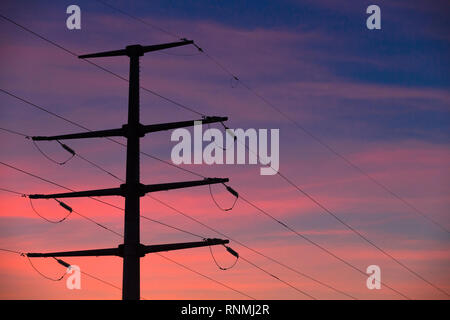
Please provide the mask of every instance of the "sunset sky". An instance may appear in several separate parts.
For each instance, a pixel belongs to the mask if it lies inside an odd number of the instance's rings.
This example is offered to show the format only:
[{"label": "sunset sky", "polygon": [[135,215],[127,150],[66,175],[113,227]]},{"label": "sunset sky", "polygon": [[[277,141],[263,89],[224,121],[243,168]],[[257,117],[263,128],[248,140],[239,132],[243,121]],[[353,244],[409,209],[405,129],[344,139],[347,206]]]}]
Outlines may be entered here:
[{"label": "sunset sky", "polygon": [[[110,4],[149,23],[145,25],[97,1],[1,1],[0,14],[77,54],[120,49],[133,44],[147,45],[177,41],[177,37],[193,39],[214,61],[191,46],[146,54],[141,60],[141,85],[203,114],[229,117],[229,128],[280,129],[280,172],[342,220],[436,286],[450,294],[450,239],[448,231],[450,227],[450,92],[450,38],[447,1],[375,1],[381,8],[382,30],[366,29],[366,8],[375,2],[318,0],[248,1],[127,1],[105,0]],[[0,17],[0,127],[31,136],[82,132],[77,127],[8,95],[6,91],[93,130],[116,128],[127,122],[128,83],[79,59]],[[364,271],[371,265],[381,266],[381,281],[413,299],[446,299],[450,298],[369,245],[281,177],[260,175],[260,165],[181,165],[185,168],[209,177],[229,177],[229,184],[246,199],[314,242]],[[151,194],[153,197],[281,263],[359,299],[399,299],[403,297],[382,285],[381,290],[367,290],[365,276],[295,234],[240,199],[232,211],[220,211],[212,200],[207,186]],[[117,247],[123,239],[74,213],[60,224],[50,224],[34,213],[27,198],[0,190],[0,248],[25,252],[42,252]],[[115,188],[122,183],[77,157],[60,166],[43,157],[28,138],[0,130],[1,153],[0,161],[75,190]],[[65,280],[54,282],[42,278],[21,255],[0,251],[0,299],[121,299],[121,291],[82,275],[82,290],[67,290]],[[141,260],[141,296],[148,299],[248,299],[244,296],[156,255],[148,255]],[[310,299],[241,259],[232,269],[223,272],[216,266],[207,247],[163,253],[164,256],[257,299]],[[345,295],[320,285],[231,241],[229,246],[262,269],[318,299],[348,299]],[[121,178],[125,178],[125,148],[104,139],[69,140],[65,143],[78,153]],[[199,119],[199,115],[141,90],[141,120],[143,124]],[[141,213],[149,218],[210,238],[225,238],[149,197],[141,199]],[[26,194],[63,192],[68,191],[0,164],[0,187]],[[116,257],[64,258],[85,272],[122,287],[122,258]],[[88,199],[66,199],[66,203],[80,213],[122,234],[124,212]],[[194,175],[142,155],[141,160],[141,182],[147,184],[200,179]],[[141,243],[146,244],[198,241],[197,237],[141,219]],[[384,186],[444,228],[439,228],[337,156],[260,99],[255,92]],[[170,162],[171,147],[170,132],[152,133],[141,140],[141,151]],[[125,56],[90,60],[128,79],[129,61]],[[35,200],[32,205],[46,218],[57,220],[67,213],[52,200]],[[32,260],[35,267],[49,277],[59,277],[66,269],[49,258]],[[76,3],[81,9],[81,30],[66,29],[66,7]],[[40,149],[59,162],[70,156],[55,142],[39,142]],[[220,184],[211,187],[217,201],[226,208],[234,199]],[[233,263],[233,258],[220,245],[212,248],[216,259],[223,267]],[[110,197],[101,199],[123,208],[123,197]],[[219,66],[223,66],[255,91],[236,81]]]}]

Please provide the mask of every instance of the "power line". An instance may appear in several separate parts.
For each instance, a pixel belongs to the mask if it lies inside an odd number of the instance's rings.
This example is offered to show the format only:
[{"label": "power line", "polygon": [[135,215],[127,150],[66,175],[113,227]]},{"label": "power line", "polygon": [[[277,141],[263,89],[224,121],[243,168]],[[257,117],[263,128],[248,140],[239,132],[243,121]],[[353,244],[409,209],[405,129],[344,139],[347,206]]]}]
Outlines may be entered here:
[{"label": "power line", "polygon": [[[115,231],[96,221],[92,219],[78,211],[72,209],[72,212],[85,219],[108,231],[117,235],[121,236],[121,234]],[[40,217],[46,221],[52,223],[59,223],[64,221],[70,214],[70,213],[65,217],[59,221],[53,221],[48,219],[44,217],[40,214],[32,207],[33,211]],[[26,194],[16,191],[9,189],[4,188],[0,188],[1,191],[4,191],[18,195],[22,197],[28,197]],[[34,178],[38,177],[33,175]],[[0,163],[4,165],[6,164],[2,163]],[[24,173],[26,172],[22,171],[20,171]]]},{"label": "power line", "polygon": [[[156,254],[169,261],[192,272],[218,284],[226,288],[248,297],[254,300],[256,299],[252,297],[217,280],[203,274],[191,268],[190,268],[185,265],[175,261],[162,255],[163,254],[156,253]],[[84,217],[91,222],[118,236],[123,238],[123,235],[114,231],[92,219],[85,216]],[[117,289],[122,291],[122,288],[116,286],[111,284],[106,281],[87,273],[82,270],[82,273],[96,280],[112,286]],[[25,253],[14,250],[1,248],[0,247],[0,251],[15,253],[22,255]],[[30,260],[30,263],[37,272],[42,275],[48,279],[53,280],[53,279],[48,278],[36,269]],[[205,238],[201,236],[197,237]],[[75,213],[80,214],[75,211]],[[184,231],[180,229],[180,231]],[[14,192],[17,193],[19,192]]]},{"label": "power line", "polygon": [[[83,126],[70,120],[55,114],[58,118],[62,119],[71,123],[79,127],[86,128],[84,129],[90,130]],[[108,203],[95,198],[91,198],[94,200],[104,203],[113,207],[120,210],[123,210],[123,208],[118,207],[114,205]],[[34,106],[34,104],[30,104],[28,101],[18,97],[20,100],[25,102],[30,105]],[[102,168],[102,171],[106,172],[112,175],[112,173]],[[343,261],[347,264],[349,263],[339,257],[339,260]],[[354,269],[356,268],[359,272],[363,272],[357,268],[353,266],[351,267]],[[244,146],[248,149],[249,152],[254,152],[248,148],[248,146]],[[177,168],[184,169],[180,167],[172,164],[172,165]],[[170,163],[163,160],[161,160],[162,162],[170,164]],[[122,181],[124,180],[117,177],[116,178]],[[38,108],[46,110],[45,108],[41,107]],[[400,294],[404,297],[407,297],[403,294],[399,293]],[[329,254],[328,250],[324,250]],[[113,142],[115,142],[115,140],[111,139]],[[150,194],[148,196],[153,198]],[[95,167],[100,168],[98,165]],[[15,97],[17,96],[13,95],[11,96]],[[74,191],[70,189],[69,189],[67,190]],[[199,174],[195,173],[193,173],[197,175]],[[205,176],[201,175],[199,175],[203,177]],[[52,114],[54,113],[50,113],[48,114]],[[20,134],[23,135],[25,134]],[[150,220],[152,219],[147,219]]]},{"label": "power line", "polygon": [[[25,174],[41,180],[54,185],[58,186],[67,190],[74,191],[74,190],[63,186],[55,182],[41,177],[26,171],[0,161],[0,165],[1,164],[15,170]],[[180,228],[176,227],[170,225],[154,219],[141,215],[142,218],[165,226],[188,234],[193,235],[200,238],[206,238],[195,234],[189,231],[184,230]],[[115,231],[110,229],[104,225],[101,224],[81,213],[75,210],[73,210],[74,213],[96,224],[100,227],[120,236],[122,235]],[[19,192],[4,188],[0,188],[0,190],[20,195],[23,197],[28,195]],[[115,208],[122,211],[124,210],[123,208],[116,206],[108,202],[100,201],[101,203]],[[35,211],[40,217],[49,222],[54,222],[45,218],[41,215]],[[90,197],[90,199],[96,201],[100,199]]]},{"label": "power line", "polygon": [[[353,233],[370,245],[405,269],[435,289],[448,296],[450,296],[447,292],[430,281],[423,276],[406,265],[376,244],[356,229],[347,223],[336,214],[332,211],[326,207],[319,201],[313,197],[308,193],[279,171],[275,170],[272,166],[268,166],[273,170],[284,180],[320,208],[326,213],[331,216],[337,221],[348,229]],[[244,147],[250,152],[256,155],[256,157],[260,160],[259,155],[254,152],[244,143]],[[289,230],[295,232],[295,231],[284,223],[277,220],[279,223]]]},{"label": "power line", "polygon": [[36,272],[41,276],[46,279],[51,281],[55,281],[56,282],[62,280],[66,274],[66,272],[64,272],[61,276],[57,278],[53,278],[46,275],[37,269],[34,265],[31,260],[27,255],[26,257],[30,265],[33,269]]},{"label": "power line", "polygon": [[[189,231],[184,230],[180,228],[174,227],[167,224],[141,215],[141,217],[150,221],[158,223],[163,225],[191,235],[193,235],[202,239],[205,239],[205,237],[193,233]],[[14,166],[12,166],[0,161],[0,164],[4,165],[8,167],[23,173],[42,180],[46,182],[54,184],[62,187],[64,187],[60,185],[49,180],[27,172]],[[114,231],[90,218],[77,212],[77,211],[73,210],[73,212],[94,223],[98,226],[121,237],[123,237],[123,235]],[[303,291],[297,288],[296,289],[297,291],[301,292]],[[282,281],[280,282],[287,283],[287,282],[283,280],[279,280]],[[289,284],[287,284],[291,287],[295,287],[293,285]],[[311,295],[305,293],[306,297]],[[18,194],[20,193],[18,192],[13,192]],[[49,220],[44,218],[45,220],[49,221]],[[43,218],[41,215],[39,215],[39,216]],[[109,203],[104,203],[107,204]]]},{"label": "power line", "polygon": [[447,296],[450,296],[447,292],[433,283],[417,272],[413,270],[402,262],[376,244],[356,229],[347,223],[330,210],[323,205],[309,194],[303,190],[294,183],[280,172],[277,173],[300,192],[322,209],[351,231],[366,242],[389,258],[408,271],[420,279],[428,284],[435,289],[439,291]]},{"label": "power line", "polygon": [[[103,283],[116,289],[120,291],[122,290],[122,288],[109,282],[95,276],[84,271],[79,271],[83,274],[86,275],[91,278]],[[143,299],[146,299],[142,297],[140,297]]]},{"label": "power line", "polygon": [[175,212],[218,234],[227,238],[232,241],[253,252],[293,272],[297,274],[313,281],[317,283],[334,291],[356,300],[357,298],[345,292],[334,287],[306,274],[275,259],[257,250],[252,248],[240,241],[218,230],[178,209],[164,202],[157,198],[152,195],[147,195],[151,198],[157,202],[165,206]]},{"label": "power line", "polygon": [[[42,39],[53,45],[74,56],[78,56],[73,52],[65,48],[46,38],[16,22],[2,15],[0,15],[3,18],[8,21]],[[165,97],[151,90],[144,88],[142,88],[142,89],[155,95],[168,101],[186,109],[197,114],[202,115],[204,115],[198,112],[171,99]],[[123,80],[128,81],[128,80],[114,73],[107,69],[89,61],[86,61],[89,63],[115,76]],[[14,168],[14,167],[1,162],[1,164]],[[25,171],[20,170],[23,172]]]},{"label": "power line", "polygon": [[[120,178],[116,175],[90,160],[83,156],[75,152],[75,155],[84,161],[106,173],[121,182],[125,180]],[[166,224],[166,223],[153,219],[143,215],[139,215],[144,219],[173,229],[179,231],[195,236],[195,237],[204,238],[204,237],[186,230]],[[45,179],[41,179],[41,177],[32,174],[33,177],[38,178],[44,181],[50,183],[54,184],[67,190],[74,191],[74,190],[61,186],[63,185],[56,184],[52,181]],[[39,214],[34,208],[30,198],[30,202],[33,210],[38,216],[49,222],[55,223],[55,222],[48,219]],[[4,128],[0,128],[2,130],[18,135],[23,136],[27,135]],[[0,188],[1,190],[23,196],[27,195],[8,189]],[[113,207],[122,211],[124,210],[123,208],[116,206],[104,201],[100,201],[103,203]],[[4,165],[21,172],[26,174],[26,172],[15,167],[2,163]],[[78,212],[75,211],[73,212],[87,219],[90,219],[87,217],[82,215]],[[63,219],[56,222],[57,223],[64,221],[68,216],[68,215]],[[100,199],[92,198],[91,199],[96,201]],[[105,228],[102,224],[100,227]]]},{"label": "power line", "polygon": [[289,116],[242,80],[234,74],[216,59],[199,47],[199,50],[215,64],[234,79],[239,82],[250,92],[286,119],[295,125],[296,127],[336,156],[345,162],[351,167],[370,180],[382,189],[411,209],[437,227],[447,233],[450,233],[448,229],[440,223],[436,221],[405,199],[372,176],[345,156],[332,147],[327,143],[314,134],[304,126],[302,125],[296,120]]},{"label": "power line", "polygon": [[[109,282],[91,274],[80,270],[81,273],[91,278],[103,283],[116,289],[121,290],[121,288]],[[59,281],[63,278],[65,274],[59,279],[54,279],[47,276],[42,273],[32,264],[31,260],[27,257],[30,264],[35,271],[46,279],[54,281]],[[18,255],[24,256],[24,253],[15,250],[0,248],[0,251],[8,252],[13,253],[20,254]]]},{"label": "power line", "polygon": [[[104,168],[83,156],[78,153],[73,154],[78,157],[84,161],[106,173],[122,183],[125,180],[120,178],[108,170],[104,169]],[[205,238],[186,230],[166,224],[166,223],[153,219],[143,215],[140,215],[143,219],[177,230],[196,237]],[[68,216],[58,221],[53,221],[48,219],[44,217],[36,211],[30,199],[30,203],[33,210],[38,216],[49,222],[54,223],[59,223],[65,220]],[[29,137],[24,134],[7,129],[1,127],[0,129],[17,135]],[[25,195],[12,190],[1,188],[0,189],[1,190],[23,196],[27,196]],[[104,201],[100,201],[103,203],[113,207],[122,211],[124,210],[123,208],[116,206]],[[26,171],[20,171],[20,169],[10,166],[4,163],[1,164],[8,166],[13,169],[15,169],[23,173]],[[79,212],[73,211],[77,214],[89,220],[89,218],[82,215]],[[53,183],[48,180],[44,180],[42,181]],[[65,189],[73,191],[70,187]],[[96,201],[100,199],[90,198]],[[56,184],[58,187],[64,187],[60,185]],[[33,175],[33,177],[38,178],[38,176]],[[100,227],[105,228],[102,224]],[[47,160],[49,158],[46,156]]]},{"label": "power line", "polygon": [[240,258],[245,261],[251,265],[277,280],[282,282],[291,287],[295,290],[298,291],[303,294],[308,296],[309,297],[314,300],[318,300],[315,297],[308,294],[303,291],[299,290],[295,287],[285,281],[281,279],[264,269],[254,264],[248,260],[242,257]]},{"label": "power line", "polygon": [[13,253],[15,253],[21,255],[24,253],[18,251],[9,249],[1,248],[0,247],[0,251],[8,252]]},{"label": "power line", "polygon": [[72,209],[62,218],[58,220],[51,220],[45,217],[39,213],[34,206],[31,198],[29,199],[30,205],[31,207],[34,212],[41,218],[46,221],[50,223],[56,224],[60,223],[64,221],[70,216],[73,211]]},{"label": "power line", "polygon": [[[376,245],[361,234],[362,233],[357,232],[356,234],[363,238],[367,242],[395,261],[400,265],[417,276],[438,290],[448,295],[447,293],[427,280],[422,276],[405,265],[386,252]],[[40,38],[74,56],[78,56],[75,53],[50,40],[35,32],[12,20],[2,15],[0,15],[3,18],[8,21]],[[152,91],[145,88],[142,89],[160,97],[181,107],[197,114],[204,115],[196,111],[191,108],[181,104]],[[86,60],[89,63],[119,78],[123,80],[128,81],[127,79],[105,68],[90,61]],[[303,193],[299,187],[294,184],[293,186]],[[282,178],[283,176],[287,182],[291,180],[286,180],[287,178],[279,173]],[[356,231],[355,229],[351,228],[352,232]],[[317,204],[317,200],[312,201]],[[348,224],[343,224],[348,227]],[[339,222],[343,220],[338,219]],[[236,77],[237,81],[239,79]],[[336,216],[333,214],[334,218]],[[312,200],[310,196],[309,198]]]},{"label": "power line", "polygon": [[[78,54],[47,38],[38,33],[35,32],[21,24],[20,24],[9,18],[1,14],[0,13],[0,17],[13,24],[28,32],[52,45],[77,58],[78,58]],[[140,90],[141,89],[147,92],[164,100],[180,107],[186,110],[201,116],[205,116],[205,114],[199,112],[188,106],[174,100],[154,91],[144,87],[140,86]],[[114,76],[119,79],[128,82],[130,81],[128,79],[104,67],[89,60],[82,59],[87,63],[92,65]]]},{"label": "power line", "polygon": [[[343,258],[342,258],[316,242],[312,240],[308,237],[300,233],[286,224],[279,220],[275,218],[275,217],[246,199],[245,197],[241,196],[241,199],[248,204],[273,220],[282,226],[295,234],[308,242],[336,259],[340,261],[354,270],[360,273],[366,277],[367,275],[365,272]],[[411,298],[394,288],[384,282],[379,281],[382,285],[406,299],[411,301]]]},{"label": "power line", "polygon": [[159,253],[155,253],[159,256],[183,268],[199,275],[214,282],[218,283],[223,286],[227,288],[243,295],[253,300],[257,300],[255,298],[238,290],[234,289],[223,283],[221,283],[216,280],[205,275],[200,273],[197,271],[170,258]]},{"label": "power line", "polygon": [[[86,127],[67,118],[53,112],[28,100],[18,96],[11,92],[1,88],[0,87],[0,91],[28,105],[44,112],[57,118],[73,125],[87,131],[92,132],[92,130]],[[166,161],[148,153],[140,151],[141,154],[152,159],[166,164],[173,167],[178,168],[178,169],[199,177],[205,178],[205,176],[197,173],[193,171],[176,165],[172,163]],[[121,142],[109,137],[104,138],[114,143],[122,146],[123,148],[127,146]],[[9,131],[11,133],[15,133],[9,129],[5,129],[5,131]]]},{"label": "power line", "polygon": [[[22,136],[26,138],[30,138],[29,137],[23,134],[13,130],[4,128],[0,128],[0,130],[1,130],[14,134]],[[1,89],[0,89],[0,90],[4,91]]]},{"label": "power line", "polygon": [[70,161],[75,155],[76,154],[72,154],[70,157],[63,161],[58,161],[47,155],[38,145],[33,139],[32,142],[33,146],[37,149],[39,153],[50,161],[54,163],[59,165],[63,165]]},{"label": "power line", "polygon": [[[200,238],[206,238],[201,236],[185,230],[175,227],[169,225],[156,220],[145,217],[148,220],[152,221],[183,232],[196,236]],[[83,157],[82,159],[94,165],[98,168],[107,173],[111,175],[117,179],[123,182],[123,179],[118,178],[118,177],[107,170],[98,165],[93,163],[87,159]],[[64,221],[68,216],[68,215],[62,219],[56,222],[48,219],[39,214],[34,208],[31,202],[33,210],[42,218],[49,222],[58,223]],[[298,291],[305,294],[306,296],[310,297],[312,296],[295,287],[289,284],[289,286],[293,287]],[[101,227],[108,230],[108,228],[84,216],[82,216],[95,223]],[[18,168],[1,163],[10,167],[17,170]],[[269,273],[269,275],[277,279],[279,278]],[[14,133],[18,134],[22,136],[27,136],[16,132]],[[25,171],[19,169],[20,172],[25,173]],[[45,179],[46,182],[50,182],[50,180]],[[13,193],[20,194],[20,193],[13,191]],[[279,280],[284,283],[287,283],[283,280]],[[113,232],[118,234],[110,229],[109,231]],[[33,175],[34,178],[39,176]],[[261,268],[258,268],[264,271],[266,271]],[[250,262],[252,265],[256,265]],[[74,155],[76,154],[74,151]],[[56,184],[60,186],[62,185]],[[71,210],[69,214],[72,212]]]},{"label": "power line", "polygon": [[[288,229],[315,246],[359,272],[366,277],[366,273],[340,257],[303,235],[299,233],[249,201],[245,198],[241,196],[242,200]],[[252,251],[278,264],[285,266],[274,259],[263,254],[232,238],[192,217],[181,211],[169,205],[154,197],[149,195],[149,197],[171,209],[215,232],[222,235]],[[295,270],[295,272],[314,281],[345,295],[355,298],[343,292],[313,278],[290,267],[287,267],[291,270]],[[122,235],[95,221],[76,211],[73,212],[96,224],[100,227],[117,235],[122,236]],[[55,184],[54,182],[40,177],[4,163],[0,161],[0,163],[21,172],[42,180],[49,183]],[[146,217],[142,217],[148,220],[159,223],[200,238],[204,238],[205,237],[174,227]],[[410,298],[383,282],[383,285],[407,299],[411,299]],[[16,191],[8,190],[10,192],[17,194],[23,194]]]},{"label": "power line", "polygon": [[[328,254],[339,260],[348,266],[362,274],[366,276],[364,272],[347,261],[333,253],[327,249],[318,244],[311,240],[307,237],[299,233],[285,224],[278,220],[274,217],[265,211],[255,205],[242,196],[241,195],[241,199],[258,210],[271,218],[286,228],[322,250]],[[210,227],[196,219],[164,203],[153,196],[148,196],[161,203],[175,211],[192,220],[212,230],[217,233],[222,234],[221,232]],[[0,165],[1,164],[31,176],[42,180],[46,182],[50,183],[66,188],[58,184],[51,181],[27,172],[23,170],[10,165],[4,163],[0,161]],[[409,297],[388,285],[383,282],[383,285],[407,299],[411,299]],[[227,237],[231,240],[235,242],[244,246],[243,244],[229,237]],[[106,226],[99,225],[99,226],[108,230]],[[312,279],[317,282],[314,278],[308,276],[308,278]],[[250,249],[254,252],[256,250]],[[113,232],[117,234],[116,232],[112,231]],[[19,194],[21,193],[15,192]],[[335,291],[337,290],[333,288]],[[329,285],[326,286],[330,287]]]},{"label": "power line", "polygon": [[[357,299],[356,298],[346,293],[312,277],[288,266],[258,251],[253,249],[238,241],[233,239],[217,230],[184,213],[162,201],[154,197],[147,193],[147,196],[169,208],[174,211],[179,213],[197,223],[206,227],[214,232],[226,237],[244,247],[292,271],[317,283],[353,299]],[[83,160],[92,165],[121,182],[125,181],[110,171],[105,169],[101,166],[82,156],[77,153],[74,154],[79,157]],[[186,230],[181,229],[177,227],[171,226],[160,221],[149,218],[145,216],[141,215],[142,218],[171,228],[200,238],[204,238],[204,237]],[[16,132],[16,134],[23,136],[27,135]],[[21,194],[15,191],[7,190],[17,194]],[[105,228],[103,225],[99,225],[100,227]],[[88,217],[83,216],[84,218],[89,219]],[[80,215],[80,213],[74,212]]]},{"label": "power line", "polygon": [[105,1],[97,0],[96,1],[114,10],[118,11],[124,15],[125,15],[140,22],[141,23],[151,27],[170,36],[175,38],[180,39],[177,35],[171,32],[157,26],[137,17],[126,12],[116,7],[111,5]]},{"label": "power line", "polygon": [[[162,201],[149,194],[145,195],[169,208],[196,222],[221,235],[239,244],[256,253],[285,267],[287,266],[255,250],[250,248],[242,243],[237,241],[222,233],[193,218],[185,213],[182,212]],[[322,282],[296,270],[292,268],[288,267],[292,271],[318,283],[346,296],[351,298],[356,300],[356,298],[344,292]],[[109,171],[98,165],[94,164],[97,168],[106,173],[114,177],[119,181],[123,182],[124,180],[118,177]],[[185,230],[178,230],[187,233],[200,238],[204,238],[204,237]],[[143,216],[141,216],[145,219],[161,224],[167,225],[159,221]],[[90,161],[85,158],[83,159],[90,163]],[[169,227],[177,229],[176,227],[171,226]]]},{"label": "power line", "polygon": [[[402,198],[380,183],[348,159],[336,151],[327,144],[317,137],[304,127],[283,112],[269,101],[232,73],[215,59],[213,59],[209,54],[205,54],[222,69],[242,84],[248,90],[284,117],[296,125],[300,129],[329,150],[342,159],[358,171],[363,174],[392,195],[406,204],[428,220],[448,233],[450,233],[450,231],[446,230],[442,225],[436,222]],[[445,295],[450,296],[447,292],[431,282],[415,271],[410,268],[390,254],[376,244],[340,218],[303,190],[284,175],[279,172],[278,173],[281,177],[313,202],[362,239],[405,269],[417,277]],[[129,14],[102,1],[98,1],[129,16],[132,18],[142,22],[141,20]],[[176,37],[176,35],[168,32],[163,29],[158,27],[159,30]],[[17,24],[17,25],[28,31],[32,31],[27,29],[22,26]],[[154,28],[156,27],[150,24],[146,24]],[[53,44],[52,42],[44,38],[43,39]],[[189,110],[198,113],[189,107]],[[15,24],[14,22],[7,18],[6,19]],[[201,48],[197,46],[198,49],[203,52]]]},{"label": "power line", "polygon": [[362,175],[367,178],[375,184],[393,197],[400,201],[405,205],[411,209],[417,214],[424,218],[428,221],[448,234],[450,233],[448,229],[440,223],[436,221],[428,215],[408,201],[379,181],[345,156],[332,147],[327,143],[318,137],[308,130],[302,125],[300,123],[283,112],[269,101],[239,79],[238,79],[246,88],[260,98],[263,102],[281,115],[314,140],[343,161],[352,168]]},{"label": "power line", "polygon": [[[337,289],[314,278],[285,265],[276,260],[265,255],[260,252],[253,249],[236,240],[235,240],[221,232],[207,225],[179,210],[160,200],[149,194],[145,195],[158,202],[174,211],[179,213],[197,223],[198,223],[219,234],[260,255],[290,270],[319,284],[329,288],[335,291],[353,299],[357,299],[356,298],[342,291]],[[109,171],[101,167],[102,166],[95,165],[97,168],[123,182],[123,180],[115,175]],[[196,236],[200,238],[205,238],[203,237],[185,230],[180,231]],[[142,218],[158,223],[165,225],[159,221],[158,221],[145,217]],[[175,227],[170,226],[174,229]]]},{"label": "power line", "polygon": [[[288,115],[251,87],[245,82],[243,81],[216,59],[201,48],[194,44],[197,48],[201,52],[216,65],[235,80],[240,82],[244,87],[267,105],[281,115],[314,140],[336,156],[345,162],[351,167],[370,180],[382,189],[411,209],[417,214],[418,214],[445,232],[450,234],[450,231],[443,225],[432,218],[421,210],[379,181],[334,148],[314,134],[304,126],[299,123],[299,122]],[[143,24],[176,38],[182,38],[176,34],[144,20],[132,15],[125,11],[103,1],[97,0],[99,2]]]},{"label": "power line", "polygon": [[15,191],[13,191],[13,190],[1,187],[0,190],[3,191],[11,193],[22,196],[23,197],[26,195]]},{"label": "power line", "polygon": [[[343,294],[352,298],[354,298],[353,296],[349,295],[344,292],[322,282],[299,271],[287,266],[286,265],[275,260],[265,255],[258,251],[252,249],[242,243],[236,240],[232,240],[235,242],[253,251],[262,256],[263,256],[272,261],[276,261],[276,263],[287,268],[292,271],[293,270],[298,274],[308,278],[335,291]],[[217,230],[206,225],[186,214],[163,202],[148,194],[149,197],[161,203],[167,207],[204,226],[205,226],[211,230],[228,238],[231,239],[228,235],[225,235]],[[109,171],[96,164],[95,163],[95,167],[110,175],[114,177],[118,180],[122,182],[124,181]],[[145,219],[156,222],[155,220],[146,217],[142,217]],[[326,253],[330,254],[329,250],[325,250]],[[82,160],[88,160],[83,157]],[[352,266],[352,268],[357,269],[356,267]],[[342,261],[344,259],[337,258]],[[247,202],[249,200],[243,199]],[[358,269],[359,272],[363,272],[362,271]],[[319,248],[323,249],[320,245]],[[23,136],[26,134],[20,134]],[[87,163],[92,163],[91,161]],[[346,265],[348,263],[345,261]],[[122,210],[122,208],[118,208]],[[312,241],[308,239],[308,241]],[[251,205],[255,206],[254,204]],[[275,221],[279,222],[278,220]],[[189,233],[189,232],[183,231]]]}]

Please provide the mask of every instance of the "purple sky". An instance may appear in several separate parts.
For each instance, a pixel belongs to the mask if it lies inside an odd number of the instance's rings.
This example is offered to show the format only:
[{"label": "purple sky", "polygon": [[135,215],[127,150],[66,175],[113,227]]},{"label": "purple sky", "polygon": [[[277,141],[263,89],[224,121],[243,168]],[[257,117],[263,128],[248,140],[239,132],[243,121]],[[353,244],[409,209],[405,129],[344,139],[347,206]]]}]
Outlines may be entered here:
[{"label": "purple sky", "polygon": [[[430,217],[449,229],[449,129],[450,124],[448,6],[445,1],[377,1],[382,11],[382,30],[370,31],[365,27],[367,1],[343,5],[333,1],[230,1],[222,2],[200,1],[109,1],[115,6],[170,32],[193,40],[220,63],[296,122]],[[421,275],[448,291],[450,286],[448,234],[418,215],[280,115],[197,50],[191,46],[150,54],[141,58],[141,85],[207,115],[228,116],[230,128],[280,128],[280,171],[330,210]],[[116,128],[126,122],[128,84],[48,43],[1,18],[1,88],[92,129]],[[365,270],[368,265],[381,265],[383,280],[414,298],[443,298],[447,297],[374,250],[278,176],[259,176],[259,165],[185,166],[206,176],[230,177],[230,185],[247,198],[297,230]],[[154,196],[277,259],[360,298],[400,298],[387,289],[368,291],[363,276],[278,225],[241,200],[233,211],[225,213],[215,207],[206,188],[158,193]],[[1,4],[1,14],[78,54],[117,49],[136,43],[147,45],[178,40],[94,1],[78,1],[82,14],[82,30],[68,30],[65,25],[67,1],[27,1],[20,6],[12,0]],[[26,251],[42,251],[116,246],[120,240],[75,216],[58,225],[47,225],[32,212],[26,199],[2,192],[0,209],[1,247]],[[1,131],[2,161],[77,190],[113,187],[118,182],[78,158],[61,167],[40,156],[29,140]],[[86,289],[80,293],[67,291],[64,285],[44,282],[19,257],[0,254],[0,298],[117,298],[121,295],[100,284],[86,280]],[[142,295],[155,298],[243,298],[157,257],[144,259]],[[301,299],[306,298],[241,261],[231,271],[219,272],[212,262],[207,249],[169,254],[172,258],[261,299]],[[0,91],[0,126],[30,135],[48,135],[81,131]],[[76,151],[123,178],[125,158],[124,149],[106,141],[97,139],[67,142]],[[145,124],[195,119],[199,116],[143,91],[141,95],[141,122]],[[233,248],[262,266],[322,299],[344,298],[234,244]],[[62,190],[2,166],[0,186],[24,193],[58,192]],[[207,236],[219,236],[174,213],[147,197],[141,207],[149,217]],[[159,162],[143,157],[141,168],[144,184],[194,179],[198,178]],[[122,214],[88,200],[67,201],[78,210],[121,232],[123,221]],[[73,259],[83,268],[120,285],[121,261],[113,258],[81,259]],[[142,222],[142,243],[156,243],[197,240],[154,224]],[[170,133],[155,133],[142,140],[142,150],[170,162]],[[128,78],[128,58],[120,57],[92,61],[122,76]],[[68,156],[56,143],[40,143],[41,148],[59,160]],[[62,214],[53,203],[43,201],[35,205],[54,219]],[[220,202],[228,205],[233,199],[218,186],[212,187]],[[45,271],[57,273],[58,268],[45,261],[36,263]],[[231,259],[217,248],[219,258],[228,263]],[[110,198],[110,202],[123,206],[121,198]]]}]

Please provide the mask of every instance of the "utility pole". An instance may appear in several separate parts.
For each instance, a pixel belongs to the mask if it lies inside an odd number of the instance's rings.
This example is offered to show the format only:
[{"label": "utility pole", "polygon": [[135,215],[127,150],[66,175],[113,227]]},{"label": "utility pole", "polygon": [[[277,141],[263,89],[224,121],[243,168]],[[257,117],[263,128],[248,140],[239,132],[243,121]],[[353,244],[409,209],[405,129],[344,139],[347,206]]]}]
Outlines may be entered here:
[{"label": "utility pole", "polygon": [[90,58],[120,56],[128,56],[130,60],[128,112],[128,123],[122,126],[121,128],[45,137],[31,137],[36,141],[121,136],[127,138],[126,177],[126,183],[116,188],[103,189],[43,195],[39,194],[29,195],[30,199],[68,198],[79,197],[110,196],[120,196],[125,197],[124,242],[116,248],[44,253],[27,253],[28,257],[96,256],[104,256],[115,255],[123,258],[123,276],[122,299],[127,300],[140,300],[140,258],[149,253],[215,245],[226,244],[229,240],[215,239],[205,239],[204,241],[183,243],[152,245],[141,245],[140,240],[140,198],[149,192],[159,191],[229,182],[227,178],[207,178],[203,180],[189,181],[148,185],[140,184],[140,138],[144,137],[147,133],[184,127],[193,126],[195,121],[206,123],[222,122],[229,119],[225,117],[205,117],[200,120],[196,120],[148,125],[140,124],[139,75],[139,59],[144,53],[193,44],[189,39],[184,41],[147,46],[135,45],[128,46],[124,49],[97,53],[79,56],[80,59]]}]

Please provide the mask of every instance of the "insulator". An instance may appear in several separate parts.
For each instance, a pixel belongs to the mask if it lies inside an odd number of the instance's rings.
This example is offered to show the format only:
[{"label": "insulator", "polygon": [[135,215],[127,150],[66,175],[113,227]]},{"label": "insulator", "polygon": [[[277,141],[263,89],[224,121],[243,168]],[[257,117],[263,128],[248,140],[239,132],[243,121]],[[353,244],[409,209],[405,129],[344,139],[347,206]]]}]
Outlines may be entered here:
[{"label": "insulator", "polygon": [[239,195],[237,191],[236,191],[232,188],[227,185],[225,185],[226,189],[233,195],[237,198],[239,197]]},{"label": "insulator", "polygon": [[231,248],[227,246],[225,246],[226,250],[231,254],[237,258],[239,258],[239,254],[234,250]]},{"label": "insulator", "polygon": [[65,267],[69,268],[70,266],[70,264],[60,259],[57,259],[55,258],[57,262]]},{"label": "insulator", "polygon": [[74,156],[75,156],[76,152],[75,154],[75,151],[65,144],[61,144],[61,145],[63,148]]},{"label": "insulator", "polygon": [[71,212],[74,210],[69,206],[63,202],[58,200],[56,200],[59,204],[59,205],[68,211]]}]

